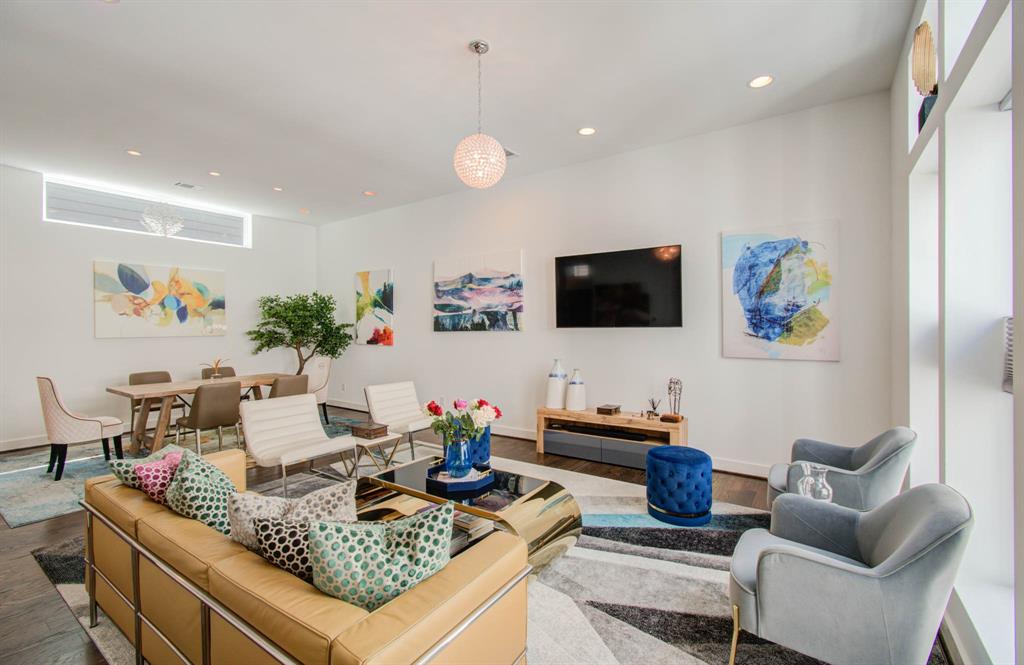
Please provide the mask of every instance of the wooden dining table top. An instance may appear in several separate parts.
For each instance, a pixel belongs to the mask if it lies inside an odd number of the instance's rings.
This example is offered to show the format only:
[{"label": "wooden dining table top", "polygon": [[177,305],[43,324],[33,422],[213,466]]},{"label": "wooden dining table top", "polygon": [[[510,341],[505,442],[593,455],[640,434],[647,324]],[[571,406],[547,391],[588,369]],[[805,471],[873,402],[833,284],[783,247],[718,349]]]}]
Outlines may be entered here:
[{"label": "wooden dining table top", "polygon": [[198,388],[203,385],[230,382],[240,382],[242,388],[248,388],[259,385],[271,385],[275,379],[293,375],[282,373],[263,373],[213,379],[200,379],[147,384],[107,386],[106,391],[113,394],[134,399],[149,399],[195,393]]}]

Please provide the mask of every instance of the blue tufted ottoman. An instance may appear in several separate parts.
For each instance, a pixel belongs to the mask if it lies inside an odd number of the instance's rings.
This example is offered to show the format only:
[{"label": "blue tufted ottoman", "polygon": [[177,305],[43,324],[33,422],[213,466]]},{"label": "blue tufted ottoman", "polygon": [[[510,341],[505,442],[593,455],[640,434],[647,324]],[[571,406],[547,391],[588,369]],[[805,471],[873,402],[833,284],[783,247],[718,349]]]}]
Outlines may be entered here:
[{"label": "blue tufted ottoman", "polygon": [[646,459],[647,492],[648,512],[654,518],[667,523],[680,526],[698,526],[706,524],[711,520],[712,490],[712,460],[704,451],[684,446],[665,445],[649,450]]}]

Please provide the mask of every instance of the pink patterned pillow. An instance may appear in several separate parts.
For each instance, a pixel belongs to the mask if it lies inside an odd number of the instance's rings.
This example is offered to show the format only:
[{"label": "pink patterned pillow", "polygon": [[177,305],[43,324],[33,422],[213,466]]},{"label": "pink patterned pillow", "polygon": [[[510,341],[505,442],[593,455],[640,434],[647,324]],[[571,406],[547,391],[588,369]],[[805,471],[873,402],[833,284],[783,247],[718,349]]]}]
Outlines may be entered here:
[{"label": "pink patterned pillow", "polygon": [[159,460],[137,465],[133,468],[140,484],[140,488],[152,499],[161,504],[165,503],[166,492],[176,472],[181,460],[182,454],[176,452],[167,455]]}]

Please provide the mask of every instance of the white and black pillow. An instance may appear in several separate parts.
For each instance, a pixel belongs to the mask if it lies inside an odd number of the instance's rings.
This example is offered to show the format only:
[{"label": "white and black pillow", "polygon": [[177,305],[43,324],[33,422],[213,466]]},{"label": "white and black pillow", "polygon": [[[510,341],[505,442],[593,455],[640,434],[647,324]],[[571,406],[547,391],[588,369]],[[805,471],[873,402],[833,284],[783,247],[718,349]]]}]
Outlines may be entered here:
[{"label": "white and black pillow", "polygon": [[284,498],[268,496],[248,492],[235,494],[229,498],[228,507],[228,514],[231,527],[231,538],[253,551],[258,550],[259,546],[252,522],[257,519],[265,519],[282,518],[292,509],[292,502]]},{"label": "white and black pillow", "polygon": [[260,554],[270,563],[312,584],[312,567],[309,554],[309,541],[308,537],[309,523],[270,518],[256,518],[253,523]]}]

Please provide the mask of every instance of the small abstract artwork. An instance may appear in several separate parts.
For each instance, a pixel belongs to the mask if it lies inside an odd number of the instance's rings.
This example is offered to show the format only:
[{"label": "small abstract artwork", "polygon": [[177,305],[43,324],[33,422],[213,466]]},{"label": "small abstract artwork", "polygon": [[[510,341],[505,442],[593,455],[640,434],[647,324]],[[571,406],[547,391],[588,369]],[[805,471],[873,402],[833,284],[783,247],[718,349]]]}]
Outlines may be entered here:
[{"label": "small abstract artwork", "polygon": [[95,261],[93,265],[94,300],[94,329],[96,338],[223,336],[226,331],[225,279],[224,271],[194,269],[175,266],[155,266],[103,261]]},{"label": "small abstract artwork", "polygon": [[518,331],[522,329],[523,300],[522,253],[519,249],[485,254],[437,260],[434,265],[433,330],[440,332],[463,331]]},{"label": "small abstract artwork", "polygon": [[356,305],[355,342],[359,344],[385,346],[394,346],[394,329],[393,325],[394,309],[394,283],[391,269],[356,271],[355,276]]},{"label": "small abstract artwork", "polygon": [[791,226],[746,233],[722,233],[723,280],[722,285],[723,355],[727,357],[839,361],[839,338],[837,293],[834,281],[837,274],[838,232],[835,223]]}]

